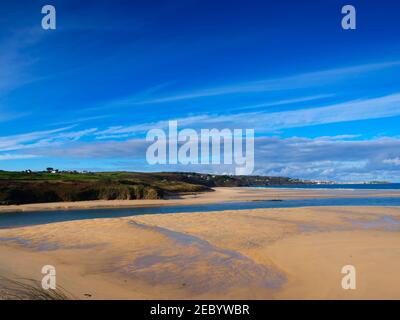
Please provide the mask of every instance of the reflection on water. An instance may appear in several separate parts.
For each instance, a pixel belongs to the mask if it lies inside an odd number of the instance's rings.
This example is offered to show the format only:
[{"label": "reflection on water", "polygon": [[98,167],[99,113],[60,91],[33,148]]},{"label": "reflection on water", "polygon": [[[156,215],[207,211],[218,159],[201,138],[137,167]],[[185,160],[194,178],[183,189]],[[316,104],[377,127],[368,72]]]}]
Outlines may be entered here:
[{"label": "reflection on water", "polygon": [[175,231],[157,226],[152,226],[130,221],[131,225],[139,228],[156,232],[162,234],[175,243],[173,252],[169,252],[162,249],[137,258],[123,268],[125,274],[131,277],[136,277],[155,284],[174,284],[180,282],[189,290],[197,294],[212,292],[223,292],[232,287],[260,287],[274,289],[281,287],[287,280],[285,274],[271,266],[260,264],[236,251],[217,247],[205,240],[189,234]]},{"label": "reflection on water", "polygon": [[285,200],[279,201],[267,201],[231,202],[212,204],[177,206],[162,206],[160,207],[105,209],[65,210],[9,213],[0,214],[0,228],[18,227],[68,221],[101,218],[113,218],[133,216],[147,214],[180,213],[201,212],[231,210],[244,210],[264,208],[287,208],[315,206],[400,206],[400,198],[392,197],[381,197],[377,198],[340,198],[318,199]]}]

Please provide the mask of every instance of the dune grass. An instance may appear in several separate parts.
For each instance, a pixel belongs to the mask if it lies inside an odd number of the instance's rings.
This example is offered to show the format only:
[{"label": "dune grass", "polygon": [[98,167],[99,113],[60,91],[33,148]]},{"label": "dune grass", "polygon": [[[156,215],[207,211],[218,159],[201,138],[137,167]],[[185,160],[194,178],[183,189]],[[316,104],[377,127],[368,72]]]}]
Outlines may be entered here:
[{"label": "dune grass", "polygon": [[0,277],[0,300],[70,300],[75,298],[63,288],[58,286],[57,290],[44,290],[42,287],[40,282],[32,279],[27,279],[21,278],[17,279],[13,279],[2,277]]}]

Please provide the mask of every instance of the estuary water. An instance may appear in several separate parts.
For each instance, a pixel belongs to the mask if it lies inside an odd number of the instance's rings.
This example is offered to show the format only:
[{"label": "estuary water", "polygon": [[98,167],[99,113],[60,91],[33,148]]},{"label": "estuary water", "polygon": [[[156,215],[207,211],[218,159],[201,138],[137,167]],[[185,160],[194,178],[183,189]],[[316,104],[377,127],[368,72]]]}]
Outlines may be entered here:
[{"label": "estuary water", "polygon": [[264,208],[287,208],[321,206],[400,206],[400,197],[373,197],[369,198],[323,198],[292,200],[270,200],[239,202],[228,202],[209,204],[193,205],[171,206],[145,207],[106,209],[63,210],[51,211],[20,212],[16,213],[4,213],[0,214],[0,228],[7,228],[37,225],[60,222],[89,219],[102,218],[113,218],[133,216],[148,214],[185,213],[198,212],[219,211],[230,210],[244,210]]}]

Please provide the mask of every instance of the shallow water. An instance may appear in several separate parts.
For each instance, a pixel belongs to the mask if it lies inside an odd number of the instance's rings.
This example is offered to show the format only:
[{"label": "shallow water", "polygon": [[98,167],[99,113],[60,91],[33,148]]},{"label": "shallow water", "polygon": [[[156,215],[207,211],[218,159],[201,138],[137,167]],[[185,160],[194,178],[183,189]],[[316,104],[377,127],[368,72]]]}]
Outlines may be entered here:
[{"label": "shallow water", "polygon": [[273,289],[281,287],[287,280],[286,275],[273,267],[257,263],[248,257],[237,251],[217,247],[205,240],[193,235],[168,229],[162,227],[145,225],[134,221],[129,221],[131,225],[137,228],[154,231],[162,234],[175,243],[173,254],[161,250],[140,257],[123,268],[126,275],[146,280],[151,283],[158,284],[162,283],[169,284],[174,284],[178,281],[184,283],[185,287],[194,293],[199,294],[210,292],[225,292],[232,287],[241,287],[252,286]]},{"label": "shallow water", "polygon": [[60,222],[100,218],[115,218],[141,215],[146,214],[183,213],[234,210],[244,210],[264,208],[289,208],[315,206],[400,206],[400,197],[380,197],[378,198],[344,198],[312,199],[272,201],[271,200],[242,202],[228,202],[212,204],[177,206],[160,206],[160,207],[104,209],[66,210],[8,213],[0,214],[0,228],[20,227]]}]

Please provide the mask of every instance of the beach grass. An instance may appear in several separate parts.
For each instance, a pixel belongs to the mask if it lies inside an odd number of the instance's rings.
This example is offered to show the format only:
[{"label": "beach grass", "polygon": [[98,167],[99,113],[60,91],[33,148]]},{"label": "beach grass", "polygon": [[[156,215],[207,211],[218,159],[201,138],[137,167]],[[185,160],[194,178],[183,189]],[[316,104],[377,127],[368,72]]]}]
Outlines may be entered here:
[{"label": "beach grass", "polygon": [[13,279],[2,277],[0,277],[0,300],[68,300],[73,299],[73,296],[63,288],[59,286],[56,290],[48,289],[50,290],[44,290],[41,285],[40,282],[32,279],[27,279],[23,278],[19,279]]}]

